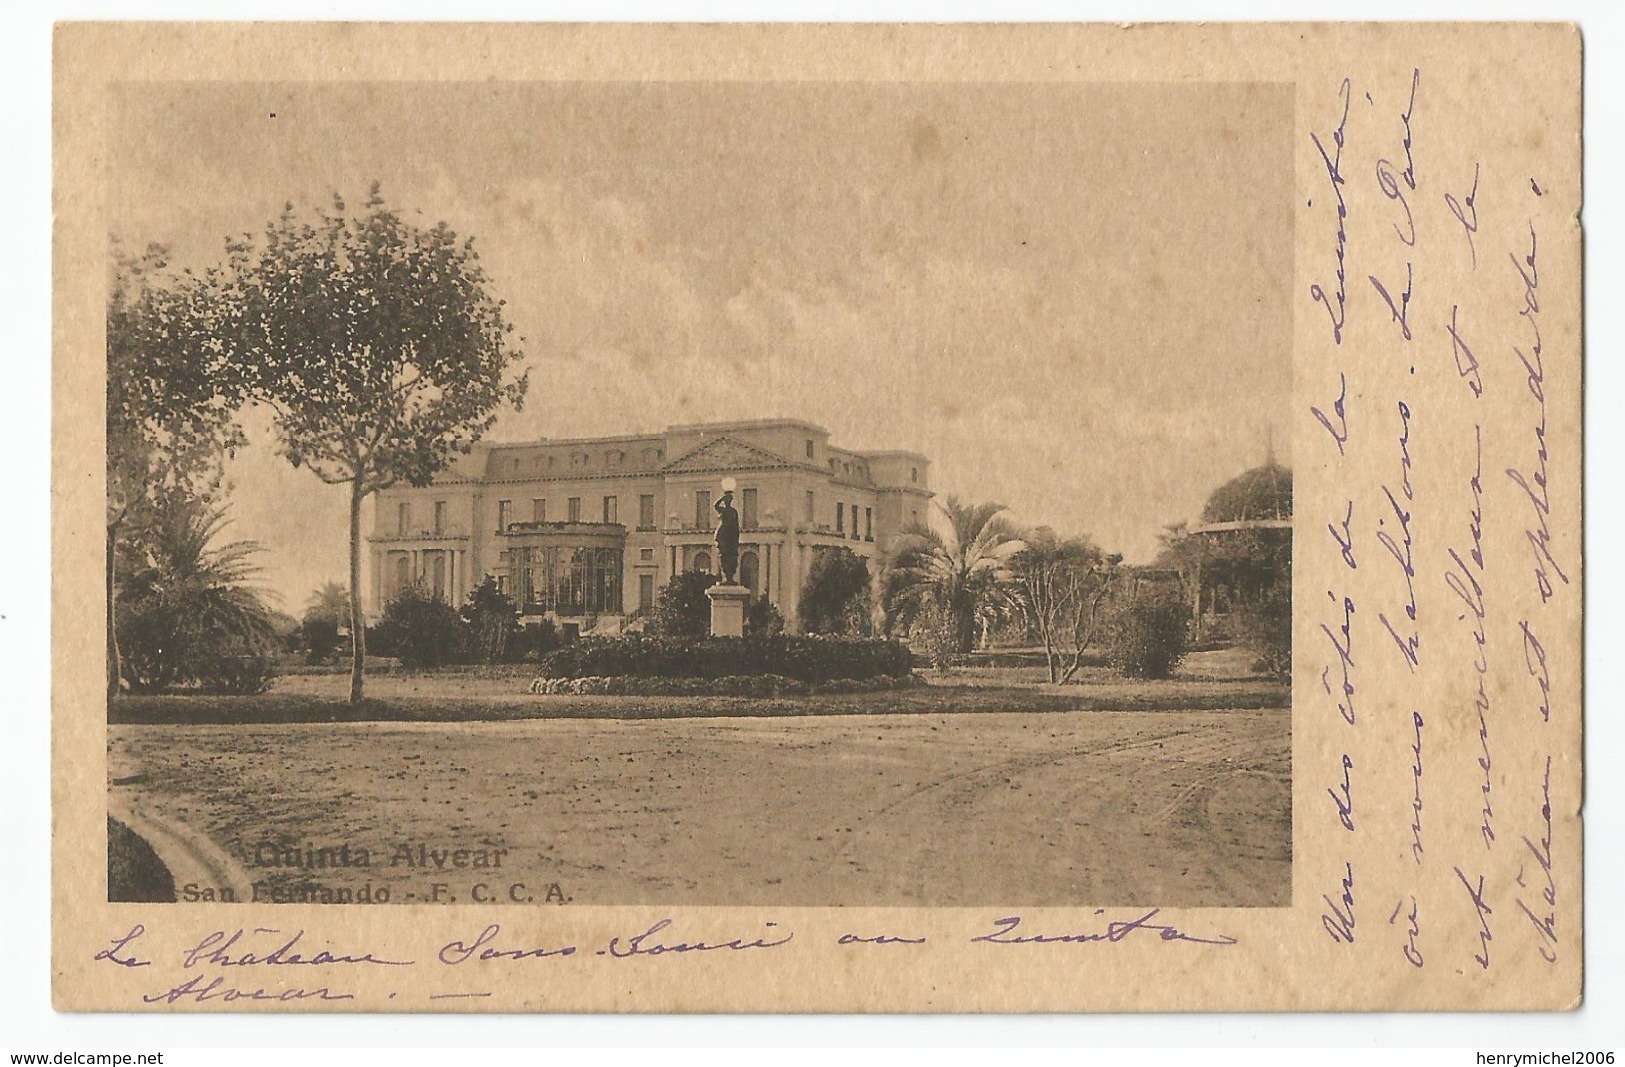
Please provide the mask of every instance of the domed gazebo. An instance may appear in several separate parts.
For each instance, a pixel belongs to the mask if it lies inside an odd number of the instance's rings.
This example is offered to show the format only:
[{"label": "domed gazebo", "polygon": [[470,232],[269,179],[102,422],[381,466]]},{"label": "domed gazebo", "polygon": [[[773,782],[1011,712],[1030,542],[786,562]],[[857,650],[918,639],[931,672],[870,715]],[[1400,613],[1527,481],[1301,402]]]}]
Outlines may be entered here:
[{"label": "domed gazebo", "polygon": [[1205,628],[1203,621],[1229,613],[1235,606],[1266,591],[1278,581],[1291,578],[1293,500],[1291,471],[1276,462],[1272,453],[1264,463],[1226,482],[1208,497],[1200,522],[1188,528],[1190,550],[1181,561],[1195,572],[1185,575],[1193,598],[1192,609],[1199,628]]}]

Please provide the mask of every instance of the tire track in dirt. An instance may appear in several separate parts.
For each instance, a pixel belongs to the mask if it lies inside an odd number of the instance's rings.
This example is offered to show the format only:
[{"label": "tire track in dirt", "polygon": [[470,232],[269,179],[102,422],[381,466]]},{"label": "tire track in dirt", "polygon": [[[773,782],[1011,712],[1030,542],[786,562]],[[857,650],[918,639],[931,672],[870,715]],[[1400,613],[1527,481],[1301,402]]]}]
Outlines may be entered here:
[{"label": "tire track in dirt", "polygon": [[[911,790],[908,794],[879,808],[868,816],[871,820],[879,820],[895,814],[906,805],[921,799],[931,799],[934,794],[949,790],[957,791],[956,799],[984,791],[986,786],[972,779],[977,777],[1006,778],[1048,765],[1066,763],[1080,757],[1111,755],[1146,747],[1180,736],[1182,731],[1089,748],[1079,748],[1060,753],[1014,756],[998,762],[951,773]],[[844,842],[833,852],[837,858],[852,847],[850,842]]]}]

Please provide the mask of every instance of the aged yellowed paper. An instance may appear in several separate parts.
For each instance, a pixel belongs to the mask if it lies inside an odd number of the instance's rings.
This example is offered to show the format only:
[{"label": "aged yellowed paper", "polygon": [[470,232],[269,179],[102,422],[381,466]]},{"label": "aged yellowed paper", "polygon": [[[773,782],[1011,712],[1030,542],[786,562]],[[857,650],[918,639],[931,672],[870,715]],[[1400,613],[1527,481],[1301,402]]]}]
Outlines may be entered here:
[{"label": "aged yellowed paper", "polygon": [[63,1010],[571,1011],[1566,1010],[1581,997],[1580,36],[1564,25],[577,26],[77,24],[58,27],[55,70],[54,1001]]}]

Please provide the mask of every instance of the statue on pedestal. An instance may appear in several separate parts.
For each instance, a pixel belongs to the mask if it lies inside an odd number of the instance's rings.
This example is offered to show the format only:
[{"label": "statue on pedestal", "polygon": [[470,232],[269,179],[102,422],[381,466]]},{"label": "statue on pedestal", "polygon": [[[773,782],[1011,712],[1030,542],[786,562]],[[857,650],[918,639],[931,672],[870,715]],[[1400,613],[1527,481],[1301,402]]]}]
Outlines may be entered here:
[{"label": "statue on pedestal", "polygon": [[738,512],[733,503],[733,479],[725,479],[722,496],[713,507],[719,518],[715,538],[721,569],[725,583],[732,585],[737,584],[736,578],[739,556],[740,525]]}]

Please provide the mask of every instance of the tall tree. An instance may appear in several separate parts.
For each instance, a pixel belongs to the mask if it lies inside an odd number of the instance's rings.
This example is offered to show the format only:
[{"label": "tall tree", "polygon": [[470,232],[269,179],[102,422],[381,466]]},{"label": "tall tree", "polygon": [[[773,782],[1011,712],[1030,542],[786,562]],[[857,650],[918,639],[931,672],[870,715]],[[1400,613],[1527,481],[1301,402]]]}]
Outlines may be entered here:
[{"label": "tall tree", "polygon": [[951,649],[960,654],[971,651],[979,635],[1004,606],[1000,585],[1006,558],[1014,546],[1015,534],[1005,516],[1005,506],[996,503],[970,504],[950,495],[939,503],[940,529],[917,524],[901,533],[888,552],[882,585],[887,632],[898,625],[905,628],[934,612],[941,615],[951,629]]},{"label": "tall tree", "polygon": [[294,466],[308,468],[325,482],[349,487],[349,573],[352,646],[350,701],[359,704],[363,695],[365,628],[361,605],[361,510],[367,496],[399,483],[423,486],[492,426],[503,404],[521,405],[529,380],[509,374],[522,356],[470,239],[460,239],[444,222],[424,230],[386,206],[376,182],[361,210],[352,214],[340,197],[309,221],[301,221],[290,203],[268,228],[261,245],[236,244],[230,250],[239,267],[232,303],[236,317],[229,335],[234,360],[256,372],[258,395],[275,409],[281,451]]},{"label": "tall tree", "polygon": [[107,686],[110,699],[118,691],[121,674],[118,636],[118,562],[124,542],[147,533],[167,501],[202,501],[219,487],[224,457],[245,440],[235,418],[244,398],[245,379],[220,342],[221,287],[225,273],[217,269],[200,275],[172,270],[164,248],[154,245],[137,255],[113,248],[106,322],[106,526]]},{"label": "tall tree", "polygon": [[1011,555],[1008,562],[1009,579],[1004,588],[1014,607],[1038,636],[1043,645],[1051,683],[1069,682],[1080,667],[1084,653],[1100,635],[1101,607],[1112,590],[1120,555],[1107,556],[1087,538],[1061,538],[1045,527],[1024,535],[1022,547]]}]

